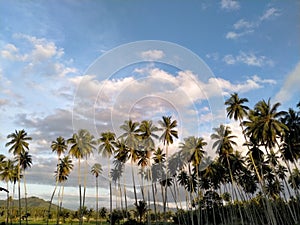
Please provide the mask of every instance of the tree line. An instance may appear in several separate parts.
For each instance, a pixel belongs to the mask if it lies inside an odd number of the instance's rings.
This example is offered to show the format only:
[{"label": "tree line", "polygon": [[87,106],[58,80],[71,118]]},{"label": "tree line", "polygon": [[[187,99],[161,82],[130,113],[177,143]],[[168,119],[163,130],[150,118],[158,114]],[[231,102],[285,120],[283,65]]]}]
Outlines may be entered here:
[{"label": "tree line", "polygon": [[[233,134],[230,126],[223,124],[213,129],[210,139],[213,143],[212,148],[216,154],[214,160],[207,156],[207,141],[202,137],[190,136],[183,139],[179,146],[172,146],[178,149],[170,156],[169,148],[178,137],[177,122],[170,116],[163,116],[157,125],[151,120],[135,121],[130,119],[124,122],[120,127],[123,132],[118,138],[113,131],[103,131],[97,139],[88,130],[80,129],[69,138],[59,137],[53,141],[50,147],[57,156],[57,163],[55,173],[55,187],[51,197],[47,218],[49,218],[53,197],[58,193],[59,204],[57,211],[61,212],[64,190],[64,184],[74,167],[73,160],[77,162],[79,201],[78,219],[79,225],[83,224],[83,215],[86,208],[86,200],[87,174],[91,173],[95,178],[95,198],[96,224],[99,219],[99,200],[98,191],[100,174],[103,172],[101,164],[96,163],[89,169],[88,161],[92,154],[98,154],[108,159],[109,172],[108,176],[110,197],[109,218],[110,224],[114,224],[119,221],[130,224],[155,224],[172,222],[178,224],[273,224],[299,224],[300,218],[300,197],[299,193],[300,183],[299,161],[300,157],[300,101],[296,110],[291,108],[286,111],[279,111],[280,103],[272,104],[270,99],[257,102],[252,109],[247,106],[248,99],[239,97],[238,93],[232,93],[225,103],[228,118],[238,122],[240,126],[240,134],[244,139],[244,151],[236,142],[237,136]],[[10,160],[1,154],[0,161],[0,178],[6,182],[9,190],[9,183],[18,184],[18,194],[20,199],[20,180],[24,182],[25,199],[27,195],[25,170],[33,164],[29,152],[29,143],[32,139],[23,129],[8,135],[9,140],[6,145],[16,158]],[[135,210],[136,214],[132,217],[129,212],[127,186],[123,183],[125,166],[130,163],[131,167]],[[113,187],[119,196],[114,203],[119,211],[113,210]],[[139,168],[139,186],[136,181],[134,166]],[[167,212],[171,204],[177,209],[174,215]],[[21,205],[19,200],[19,220],[21,225]],[[60,221],[60,213],[57,214],[57,225]],[[158,209],[158,205],[162,205],[162,213]],[[25,200],[25,212],[27,212],[27,204]],[[9,210],[7,210],[7,223],[9,216]],[[9,208],[9,201],[7,201],[7,209]]]}]

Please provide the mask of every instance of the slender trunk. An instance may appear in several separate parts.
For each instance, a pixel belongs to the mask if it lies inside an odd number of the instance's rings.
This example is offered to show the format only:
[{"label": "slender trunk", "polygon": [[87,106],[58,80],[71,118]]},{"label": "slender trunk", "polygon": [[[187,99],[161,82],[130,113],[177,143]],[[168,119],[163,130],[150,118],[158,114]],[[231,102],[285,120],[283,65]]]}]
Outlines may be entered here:
[{"label": "slender trunk", "polygon": [[98,195],[98,176],[96,176],[96,225],[98,224],[98,213],[99,215],[98,201],[99,196]]},{"label": "slender trunk", "polygon": [[[8,225],[9,211],[9,200],[10,202],[9,196],[9,192],[7,192],[7,199],[6,214],[6,224]],[[9,190],[9,183],[7,180],[7,190]]]},{"label": "slender trunk", "polygon": [[22,220],[21,216],[22,218],[21,209],[21,194],[20,181],[21,183],[20,179],[21,175],[21,170],[20,161],[19,159],[18,166],[18,192],[19,204],[18,202],[19,206],[19,224],[21,225],[21,218]]},{"label": "slender trunk", "polygon": [[111,179],[109,182],[110,196],[110,224],[113,225],[112,216],[112,190]]},{"label": "slender trunk", "polygon": [[126,213],[125,218],[127,218],[128,209],[127,206],[127,198],[126,189],[125,180],[125,176],[123,176],[123,185],[124,193],[125,207]]},{"label": "slender trunk", "polygon": [[[236,186],[233,176],[231,169],[231,167],[228,157],[228,155],[226,155],[227,165],[228,163],[229,172],[232,184],[233,194],[234,192],[237,200],[238,202],[238,198],[235,187]],[[241,219],[242,225],[244,225],[244,221],[240,206],[238,203],[238,208]]]},{"label": "slender trunk", "polygon": [[[194,225],[193,210],[192,203],[193,197],[192,195],[194,187],[193,188],[193,184],[191,181],[192,187],[191,185],[190,196],[190,211],[191,221],[192,225]],[[189,179],[191,176],[191,168],[189,163],[188,165]]]},{"label": "slender trunk", "polygon": [[58,165],[59,165],[60,154],[59,156],[58,154],[57,165],[57,176],[56,178],[55,187],[51,197],[48,210],[47,217],[47,225],[49,224],[49,220],[51,208],[52,203],[57,187],[59,182],[60,170]]},{"label": "slender trunk", "polygon": [[165,180],[166,178],[165,184],[166,182],[165,187],[165,197],[163,202],[163,206],[164,220],[164,225],[166,224],[166,214],[167,200],[168,202],[167,197],[167,188],[168,184],[167,186],[168,178],[168,170],[167,172],[168,168],[168,143],[166,146],[166,175]]},{"label": "slender trunk", "polygon": [[84,176],[84,187],[83,194],[82,203],[82,207],[84,210],[85,203],[86,193],[87,179],[87,175],[88,171],[87,173],[88,169],[87,158],[86,156],[85,161]]},{"label": "slender trunk", "polygon": [[47,217],[47,225],[49,224],[49,220],[51,209],[53,199],[57,188],[57,185],[56,185],[52,194],[51,197],[48,210]]},{"label": "slender trunk", "polygon": [[80,156],[78,159],[78,178],[79,194],[79,225],[82,225],[83,221],[82,208],[82,200],[81,185],[81,177],[80,162]]},{"label": "slender trunk", "polygon": [[132,178],[134,191],[135,201],[136,206],[137,204],[137,197],[136,188],[135,181],[134,172],[133,165],[133,161],[131,161],[131,166]]},{"label": "slender trunk", "polygon": [[154,210],[155,221],[156,225],[157,225],[157,214],[156,201],[155,192],[155,188],[153,182],[152,182],[151,186],[152,184],[152,194],[153,198]]},{"label": "slender trunk", "polygon": [[10,220],[10,224],[12,225],[12,218],[14,206],[14,202],[15,192],[16,180],[14,180],[13,189],[12,202],[11,209]]},{"label": "slender trunk", "polygon": [[25,199],[25,214],[26,212],[25,217],[26,221],[26,225],[28,225],[28,220],[27,215],[28,211],[27,204],[27,192],[26,183],[25,168],[24,170],[24,185]]},{"label": "slender trunk", "polygon": [[62,190],[60,202],[59,211],[59,216],[61,213],[62,205],[64,194],[64,184],[62,184]]}]

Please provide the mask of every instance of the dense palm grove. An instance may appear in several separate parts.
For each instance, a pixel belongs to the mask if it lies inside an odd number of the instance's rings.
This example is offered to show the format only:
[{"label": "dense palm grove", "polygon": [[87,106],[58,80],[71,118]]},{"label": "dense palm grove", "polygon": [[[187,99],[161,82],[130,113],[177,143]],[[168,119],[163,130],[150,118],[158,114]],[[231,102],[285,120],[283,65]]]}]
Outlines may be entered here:
[{"label": "dense palm grove", "polygon": [[[151,120],[145,120],[140,122],[129,120],[119,127],[124,133],[117,138],[115,133],[108,131],[101,133],[99,138],[94,137],[89,131],[82,129],[67,139],[60,137],[52,141],[51,150],[57,154],[57,167],[55,173],[56,183],[45,218],[47,225],[52,217],[51,205],[54,197],[58,193],[57,224],[62,220],[63,213],[62,206],[64,182],[68,179],[76,161],[78,170],[79,210],[75,213],[79,224],[87,223],[83,219],[86,214],[86,173],[91,173],[95,178],[95,211],[93,220],[97,223],[106,216],[110,224],[120,223],[127,224],[203,224],[268,224],[272,225],[281,224],[293,225],[300,224],[300,197],[299,193],[300,183],[299,161],[300,157],[300,101],[296,110],[291,108],[287,111],[279,111],[279,103],[272,104],[270,100],[257,102],[253,109],[248,108],[246,98],[241,98],[234,92],[225,103],[228,118],[237,121],[240,126],[240,133],[244,138],[244,145],[242,149],[236,144],[237,137],[233,133],[230,127],[222,124],[213,131],[211,138],[216,156],[213,160],[207,156],[206,151],[208,141],[201,137],[190,136],[183,139],[174,154],[169,154],[170,147],[177,148],[173,143],[178,137],[177,121],[168,116],[163,116],[156,126]],[[20,196],[21,179],[24,183],[25,199],[25,207],[19,202],[18,216],[21,225],[21,216],[27,211],[26,194],[26,171],[32,163],[29,147],[31,139],[23,129],[8,135],[7,150],[14,155],[14,159],[1,155],[1,179],[6,183],[9,190],[9,184],[18,185],[18,195]],[[92,154],[96,157],[101,156],[111,160],[109,178],[110,204],[108,212],[99,204],[98,189],[102,166],[97,162],[89,169],[88,161]],[[128,203],[128,191],[123,181],[125,167],[130,163],[134,197],[134,211]],[[10,222],[11,216],[10,197],[8,193],[6,212],[6,222]],[[139,167],[138,178],[134,170],[134,165]],[[113,199],[113,190],[118,193],[118,198]],[[171,204],[176,210],[171,211]]]}]

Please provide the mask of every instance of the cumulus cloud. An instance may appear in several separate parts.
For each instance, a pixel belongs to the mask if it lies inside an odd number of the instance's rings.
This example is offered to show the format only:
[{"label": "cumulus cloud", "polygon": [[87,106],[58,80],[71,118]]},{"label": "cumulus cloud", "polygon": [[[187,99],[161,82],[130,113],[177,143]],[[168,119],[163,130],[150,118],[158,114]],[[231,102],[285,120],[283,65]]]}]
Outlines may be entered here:
[{"label": "cumulus cloud", "polygon": [[164,52],[160,50],[147,50],[149,51],[145,51],[141,53],[142,58],[146,60],[156,60],[160,59],[164,57]]},{"label": "cumulus cloud", "polygon": [[287,75],[282,87],[281,88],[275,97],[276,101],[283,102],[285,102],[291,100],[292,97],[295,96],[299,97],[300,95],[300,90],[299,86],[300,82],[300,62],[298,62],[298,63],[295,67],[292,72]]},{"label": "cumulus cloud", "polygon": [[[64,55],[64,49],[58,47],[55,43],[44,38],[38,38],[36,37],[19,33],[13,35],[13,43],[9,43],[5,45],[1,51],[1,57],[4,59],[13,61],[18,62],[23,62],[22,67],[23,73],[30,75],[32,74],[37,76],[41,75],[44,76],[63,77],[68,74],[77,73],[77,68],[67,66],[66,63],[62,63],[63,60],[61,60]],[[27,45],[26,50],[25,48],[19,49],[18,46],[22,46],[25,42]]]}]

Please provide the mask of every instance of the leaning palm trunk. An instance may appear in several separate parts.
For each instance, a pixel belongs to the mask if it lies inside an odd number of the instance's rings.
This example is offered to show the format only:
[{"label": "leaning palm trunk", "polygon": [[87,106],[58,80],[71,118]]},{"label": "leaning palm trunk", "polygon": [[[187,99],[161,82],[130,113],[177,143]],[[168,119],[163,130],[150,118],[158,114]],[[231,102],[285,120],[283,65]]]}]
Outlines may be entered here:
[{"label": "leaning palm trunk", "polygon": [[47,217],[47,225],[48,225],[49,221],[50,213],[53,199],[57,188],[57,183],[51,196],[51,197],[48,210]]}]

